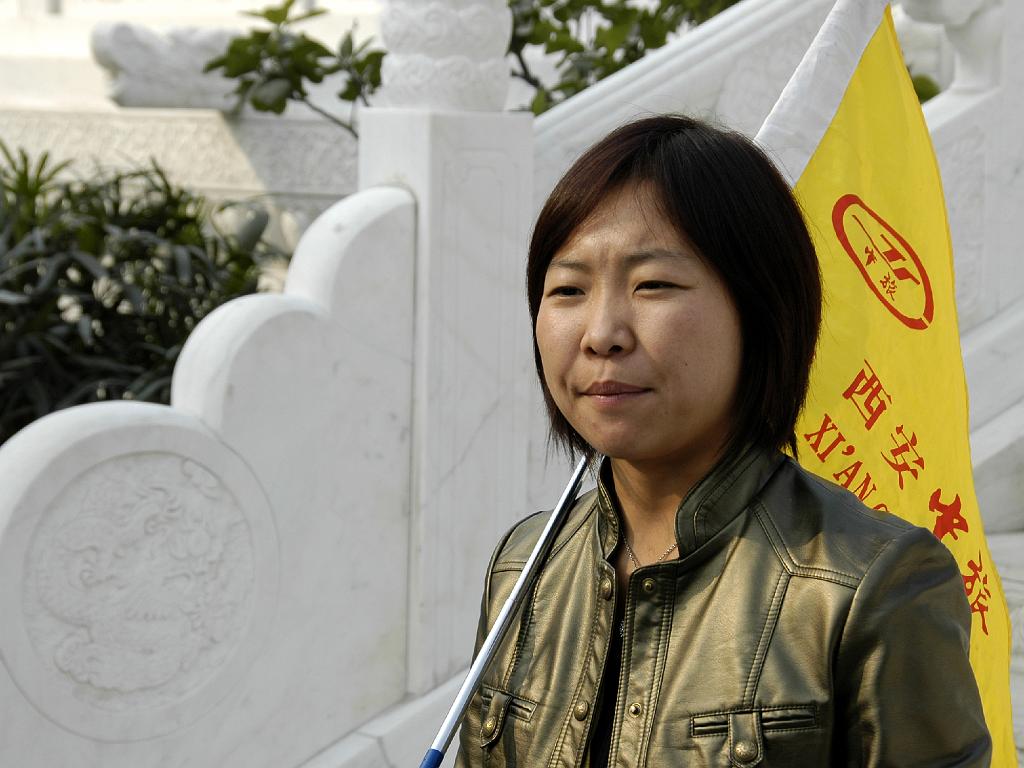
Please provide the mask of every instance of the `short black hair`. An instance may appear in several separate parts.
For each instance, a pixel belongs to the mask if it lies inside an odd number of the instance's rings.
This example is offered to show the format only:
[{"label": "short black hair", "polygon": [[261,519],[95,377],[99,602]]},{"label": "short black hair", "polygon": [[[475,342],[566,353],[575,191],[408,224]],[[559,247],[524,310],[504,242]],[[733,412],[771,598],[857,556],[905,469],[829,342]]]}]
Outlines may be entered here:
[{"label": "short black hair", "polygon": [[681,115],[650,116],[621,126],[584,152],[555,186],[538,217],[530,242],[526,277],[528,302],[534,331],[534,356],[555,443],[568,452],[592,456],[594,451],[559,411],[547,386],[535,333],[546,271],[554,256],[611,192],[629,184],[650,184],[662,213],[686,242],[692,245],[723,280],[738,310],[742,335],[742,354],[735,415],[723,457],[733,456],[748,446],[779,450],[787,447],[796,455],[795,423],[804,402],[820,324],[822,297],[819,263],[804,218],[789,186],[765,152],[744,135]]}]

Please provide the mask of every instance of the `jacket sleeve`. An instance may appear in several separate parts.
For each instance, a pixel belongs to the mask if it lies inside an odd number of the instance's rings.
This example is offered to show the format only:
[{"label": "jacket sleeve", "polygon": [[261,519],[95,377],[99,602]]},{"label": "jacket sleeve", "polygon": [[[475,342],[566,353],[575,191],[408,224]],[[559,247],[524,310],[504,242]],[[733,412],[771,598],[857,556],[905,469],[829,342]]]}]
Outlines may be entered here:
[{"label": "jacket sleeve", "polygon": [[872,563],[856,591],[839,648],[836,668],[837,738],[845,741],[845,765],[871,768],[902,766],[934,766],[982,768],[991,764],[991,744],[975,679],[969,661],[970,613],[959,568],[949,551],[928,531],[914,527],[889,543]]},{"label": "jacket sleeve", "polygon": [[[472,695],[459,731],[459,746],[454,768],[477,768],[483,764],[483,754],[479,744],[483,713],[481,693],[479,687]],[[486,573],[477,632],[472,659],[476,658],[491,627],[489,612],[491,597],[491,582],[495,564],[515,528],[514,526],[501,539],[492,554]]]}]

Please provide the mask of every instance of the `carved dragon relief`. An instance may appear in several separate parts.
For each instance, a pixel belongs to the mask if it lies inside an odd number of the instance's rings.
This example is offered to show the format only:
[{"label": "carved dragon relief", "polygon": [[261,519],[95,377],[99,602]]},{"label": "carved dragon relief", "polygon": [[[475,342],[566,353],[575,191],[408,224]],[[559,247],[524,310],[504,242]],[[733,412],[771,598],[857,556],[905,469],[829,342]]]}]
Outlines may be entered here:
[{"label": "carved dragon relief", "polygon": [[234,498],[210,471],[191,460],[168,454],[148,453],[108,460],[76,478],[47,511],[34,535],[26,556],[23,607],[31,642],[46,668],[66,678],[68,692],[87,705],[109,711],[166,705],[181,700],[209,679],[233,652],[245,632],[253,609],[254,557],[249,524]]}]

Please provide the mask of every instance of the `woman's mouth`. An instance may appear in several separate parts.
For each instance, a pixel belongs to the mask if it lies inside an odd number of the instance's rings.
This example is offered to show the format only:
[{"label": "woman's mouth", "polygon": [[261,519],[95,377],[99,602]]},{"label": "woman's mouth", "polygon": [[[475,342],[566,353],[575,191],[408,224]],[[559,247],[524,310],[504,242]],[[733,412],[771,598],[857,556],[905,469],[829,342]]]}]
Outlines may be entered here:
[{"label": "woman's mouth", "polygon": [[616,381],[604,381],[594,382],[581,392],[582,395],[597,403],[611,405],[631,401],[651,391],[647,388]]}]

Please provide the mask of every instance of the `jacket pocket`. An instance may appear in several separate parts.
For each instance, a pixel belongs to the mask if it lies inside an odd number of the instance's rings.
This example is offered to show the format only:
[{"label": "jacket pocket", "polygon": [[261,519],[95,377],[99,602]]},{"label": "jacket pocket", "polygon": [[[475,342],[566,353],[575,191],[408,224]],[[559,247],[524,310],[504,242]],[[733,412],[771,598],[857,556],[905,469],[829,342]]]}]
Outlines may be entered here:
[{"label": "jacket pocket", "polygon": [[[817,710],[815,704],[778,707],[769,707],[753,710],[760,718],[762,731],[766,732],[811,729],[818,727]],[[729,734],[729,717],[732,712],[727,711],[696,715],[690,717],[690,731],[692,737],[711,736],[719,736]]]},{"label": "jacket pocket", "polygon": [[483,715],[481,722],[480,745],[485,748],[491,746],[500,738],[505,727],[506,720],[510,717],[529,723],[537,704],[527,699],[513,695],[501,690],[487,686],[483,686],[481,692]]},{"label": "jacket pocket", "polygon": [[715,737],[726,740],[725,748],[730,765],[736,768],[755,768],[765,760],[765,738],[771,744],[771,734],[818,728],[816,707],[812,704],[780,707],[768,707],[756,709],[716,712],[691,716],[690,731],[692,738]]},{"label": "jacket pocket", "polygon": [[762,728],[764,732],[800,730],[818,728],[817,706],[809,705],[782,707],[771,707],[760,709]]}]

